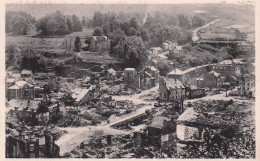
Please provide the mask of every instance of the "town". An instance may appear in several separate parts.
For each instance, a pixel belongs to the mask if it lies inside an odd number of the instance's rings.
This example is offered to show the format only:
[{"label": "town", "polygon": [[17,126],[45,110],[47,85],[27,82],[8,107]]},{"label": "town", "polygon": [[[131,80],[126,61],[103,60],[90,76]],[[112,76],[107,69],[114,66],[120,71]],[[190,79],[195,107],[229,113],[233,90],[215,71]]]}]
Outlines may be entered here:
[{"label": "town", "polygon": [[[197,17],[192,19],[194,32],[189,41],[178,39],[174,40],[168,37],[156,41],[153,33],[145,34],[150,36],[149,45],[144,42],[146,38],[142,34],[146,29],[140,29],[138,19],[132,18],[128,22],[122,23],[114,17],[121,15],[105,14],[95,12],[93,20],[84,19],[80,23],[76,15],[72,16],[74,31],[61,38],[50,38],[46,36],[56,36],[62,29],[48,31],[44,26],[45,22],[52,16],[57,19],[63,16],[61,11],[57,11],[51,15],[37,20],[35,29],[43,35],[49,32],[45,37],[36,38],[32,36],[32,40],[20,40],[9,34],[6,39],[12,43],[6,44],[6,74],[5,78],[6,110],[6,158],[223,158],[255,158],[255,57],[254,53],[255,47],[254,41],[249,40],[251,32],[245,32],[234,27],[228,29],[219,27],[219,23],[227,23],[226,17],[216,16],[210,16],[200,11],[193,12]],[[152,27],[156,14],[144,14],[144,27]],[[91,27],[84,25],[92,23],[96,26],[91,34],[87,33]],[[98,25],[98,21],[102,18],[101,24],[107,18],[111,24]],[[13,10],[7,15],[15,19],[16,14]],[[80,24],[81,30],[77,31],[77,20]],[[125,38],[120,38],[120,32],[126,34]],[[30,43],[34,48],[26,46],[25,41]],[[65,52],[58,51],[56,43],[60,43],[59,49]],[[210,57],[213,53],[220,56]],[[203,21],[200,25],[193,24]],[[222,38],[223,34],[229,38]],[[11,32],[15,32],[14,26]],[[10,26],[13,25],[10,19]]]}]

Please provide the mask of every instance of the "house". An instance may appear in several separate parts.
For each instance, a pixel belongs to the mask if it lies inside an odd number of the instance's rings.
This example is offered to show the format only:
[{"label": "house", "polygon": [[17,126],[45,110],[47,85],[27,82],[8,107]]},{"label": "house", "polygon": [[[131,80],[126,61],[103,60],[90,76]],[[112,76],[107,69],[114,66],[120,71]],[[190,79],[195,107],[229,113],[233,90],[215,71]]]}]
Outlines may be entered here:
[{"label": "house", "polygon": [[146,71],[142,71],[144,72],[140,72],[140,88],[143,89],[148,89],[155,86],[156,84],[156,78],[152,76],[153,75]]},{"label": "house", "polygon": [[170,119],[166,117],[158,116],[156,117],[154,117],[151,124],[147,126],[147,139],[149,144],[155,146],[156,146],[164,150],[169,147],[174,147],[176,144],[176,123],[174,122]]},{"label": "house", "polygon": [[238,43],[237,46],[238,49],[245,52],[249,52],[253,51],[254,47],[254,46],[246,41],[242,41]]},{"label": "house", "polygon": [[154,78],[158,79],[159,75],[159,70],[157,69],[153,66],[148,66],[143,70],[146,72],[150,73]]},{"label": "house", "polygon": [[124,81],[130,81],[134,80],[137,76],[137,72],[135,68],[125,68],[124,71]]},{"label": "house", "polygon": [[199,87],[192,85],[194,86],[188,87],[186,89],[187,97],[190,99],[198,98],[202,97],[206,95],[205,90],[206,89],[200,88]]},{"label": "house", "polygon": [[127,83],[127,87],[134,89],[139,88],[140,84],[140,77],[137,72],[135,68],[125,68],[123,74],[123,80],[126,85]]},{"label": "house", "polygon": [[173,53],[178,53],[182,50],[182,46],[178,45],[178,46],[173,47],[172,51],[173,49]]},{"label": "house", "polygon": [[59,158],[59,152],[60,150],[58,146],[54,142],[54,135],[50,132],[46,130],[45,131],[41,130],[37,130],[37,132],[33,131],[24,131],[19,133],[19,135],[15,136],[10,136],[6,138],[6,158]]},{"label": "house", "polygon": [[153,57],[158,55],[159,54],[163,53],[163,49],[159,47],[153,47],[149,49],[152,51],[152,55]]},{"label": "house", "polygon": [[160,100],[164,101],[168,101],[181,100],[185,99],[186,96],[185,89],[184,85],[177,79],[172,78],[168,78],[160,77],[159,80],[159,86]]},{"label": "house", "polygon": [[203,76],[203,87],[212,88],[210,89],[214,88],[217,88],[218,86],[218,79],[220,78],[220,74],[214,71],[212,71],[208,73]]},{"label": "house", "polygon": [[26,99],[26,100],[30,99],[34,99],[34,86],[30,84],[25,81],[16,81],[14,85],[13,85],[6,90],[8,90],[7,95],[8,100],[15,99]]},{"label": "house", "polygon": [[165,51],[169,50],[169,44],[167,43],[163,43],[162,46],[163,50]]},{"label": "house", "polygon": [[225,60],[217,64],[213,67],[213,70],[219,73],[224,76],[241,76],[243,73],[247,65],[247,63],[243,62],[242,59],[234,59],[232,60]]},{"label": "house", "polygon": [[117,73],[116,72],[113,68],[109,68],[111,69],[106,70],[105,74],[106,72],[106,76],[107,80],[115,80],[116,78]]},{"label": "house", "polygon": [[196,78],[196,83],[197,87],[202,88],[203,87],[203,83],[204,79],[202,78]]},{"label": "house", "polygon": [[[203,127],[198,125],[202,125],[199,123],[206,121],[205,117],[201,114],[195,111],[193,107],[189,107],[191,108],[186,109],[179,117],[177,120],[176,132],[177,136],[177,152],[179,153],[184,150],[190,144],[198,143],[203,142]],[[200,121],[197,123],[198,119]]]},{"label": "house", "polygon": [[239,89],[239,91],[240,95],[245,96],[252,96],[255,91],[255,75],[251,73],[252,74],[245,74],[239,84],[240,84]]},{"label": "house", "polygon": [[104,36],[93,36],[91,40],[90,47],[90,51],[96,52],[107,51],[110,49],[110,39],[109,41],[108,37]]},{"label": "house", "polygon": [[32,116],[33,118],[34,113],[38,107],[39,101],[33,100],[17,99],[13,99],[9,101],[8,101],[6,105],[6,114],[12,118],[25,121],[27,122],[31,121]]},{"label": "house", "polygon": [[90,102],[94,97],[94,92],[93,94],[92,90],[88,89],[84,89],[76,88],[78,89],[74,89],[72,92],[74,93],[72,93],[72,97],[74,98],[76,103],[87,104],[91,103]]},{"label": "house", "polygon": [[31,70],[23,69],[21,72],[21,77],[25,78],[26,77],[32,77],[33,79],[33,72]]},{"label": "house", "polygon": [[167,76],[168,78],[177,79],[181,81],[183,83],[184,83],[186,79],[185,76],[185,72],[177,68],[175,68],[175,69],[167,74]]}]

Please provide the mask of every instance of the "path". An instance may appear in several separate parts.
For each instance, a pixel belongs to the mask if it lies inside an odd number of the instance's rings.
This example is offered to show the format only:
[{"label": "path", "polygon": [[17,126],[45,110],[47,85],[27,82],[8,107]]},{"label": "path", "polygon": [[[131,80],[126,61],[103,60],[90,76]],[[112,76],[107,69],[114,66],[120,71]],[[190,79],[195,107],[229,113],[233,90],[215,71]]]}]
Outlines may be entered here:
[{"label": "path", "polygon": [[62,135],[55,143],[60,147],[60,155],[64,155],[65,153],[69,152],[78,146],[81,142],[86,141],[88,141],[91,135],[96,131],[102,131],[106,134],[114,135],[117,134],[125,134],[130,133],[121,130],[117,130],[110,127],[115,124],[132,118],[144,113],[147,109],[151,109],[154,105],[151,105],[151,101],[147,101],[140,99],[140,97],[149,94],[149,93],[157,91],[159,85],[156,85],[156,86],[148,90],[142,91],[141,93],[128,96],[113,96],[113,99],[117,100],[127,100],[131,101],[135,104],[145,104],[144,106],[135,111],[133,115],[129,115],[109,124],[103,125],[94,126],[74,127],[58,128],[58,129],[67,131],[67,134]]},{"label": "path", "polygon": [[205,25],[201,27],[197,28],[194,30],[193,29],[193,34],[192,41],[195,42],[199,40],[200,38],[198,35],[198,31],[201,29],[205,28],[219,21],[221,19],[217,19],[213,21],[209,23],[208,23]]}]

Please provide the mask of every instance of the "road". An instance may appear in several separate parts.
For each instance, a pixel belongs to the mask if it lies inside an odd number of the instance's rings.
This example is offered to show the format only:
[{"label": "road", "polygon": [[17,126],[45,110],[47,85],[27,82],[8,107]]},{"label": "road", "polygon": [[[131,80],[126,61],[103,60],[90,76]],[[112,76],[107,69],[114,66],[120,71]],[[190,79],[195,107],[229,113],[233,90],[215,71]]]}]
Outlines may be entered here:
[{"label": "road", "polygon": [[199,40],[200,38],[198,35],[198,31],[201,29],[205,28],[219,21],[221,19],[217,19],[213,21],[209,23],[208,23],[205,25],[201,27],[197,28],[194,30],[193,29],[193,34],[192,41],[195,42]]},{"label": "road", "polygon": [[130,133],[122,130],[117,130],[110,127],[115,124],[120,122],[125,121],[136,116],[145,113],[146,109],[151,109],[153,106],[150,101],[146,101],[139,98],[141,97],[148,94],[152,92],[156,92],[159,86],[160,85],[156,85],[156,86],[148,90],[142,91],[141,93],[128,96],[113,96],[113,99],[118,100],[116,101],[125,100],[132,101],[134,105],[143,104],[145,105],[136,111],[135,110],[131,116],[131,114],[121,118],[118,120],[105,125],[91,126],[78,127],[74,127],[58,128],[58,129],[67,131],[67,134],[62,135],[55,143],[60,147],[60,154],[61,156],[68,152],[72,151],[72,150],[78,146],[81,142],[88,141],[91,135],[93,135],[95,131],[102,131],[106,134],[114,135],[117,134],[125,134]]}]

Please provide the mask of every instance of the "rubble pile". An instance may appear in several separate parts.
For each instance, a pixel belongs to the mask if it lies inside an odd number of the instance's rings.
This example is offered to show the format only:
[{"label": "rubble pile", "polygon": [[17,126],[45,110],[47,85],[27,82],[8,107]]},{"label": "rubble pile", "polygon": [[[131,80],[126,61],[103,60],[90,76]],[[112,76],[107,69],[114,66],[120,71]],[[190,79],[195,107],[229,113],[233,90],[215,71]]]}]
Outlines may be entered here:
[{"label": "rubble pile", "polygon": [[180,158],[255,158],[255,126],[254,113],[254,104],[247,102],[239,103],[231,101],[201,101],[194,102],[194,112],[197,112],[201,117],[201,119],[196,119],[195,122],[201,125],[205,125],[206,128],[210,127],[209,132],[208,138],[204,138],[205,142],[198,144],[192,144],[188,146],[184,153],[180,153],[175,157]]},{"label": "rubble pile", "polygon": [[77,147],[69,153],[65,154],[64,157],[67,158],[121,158],[126,155],[133,155],[131,148],[133,147],[130,135],[124,135],[106,136],[101,132],[96,132],[91,136],[89,141],[83,142]]}]

